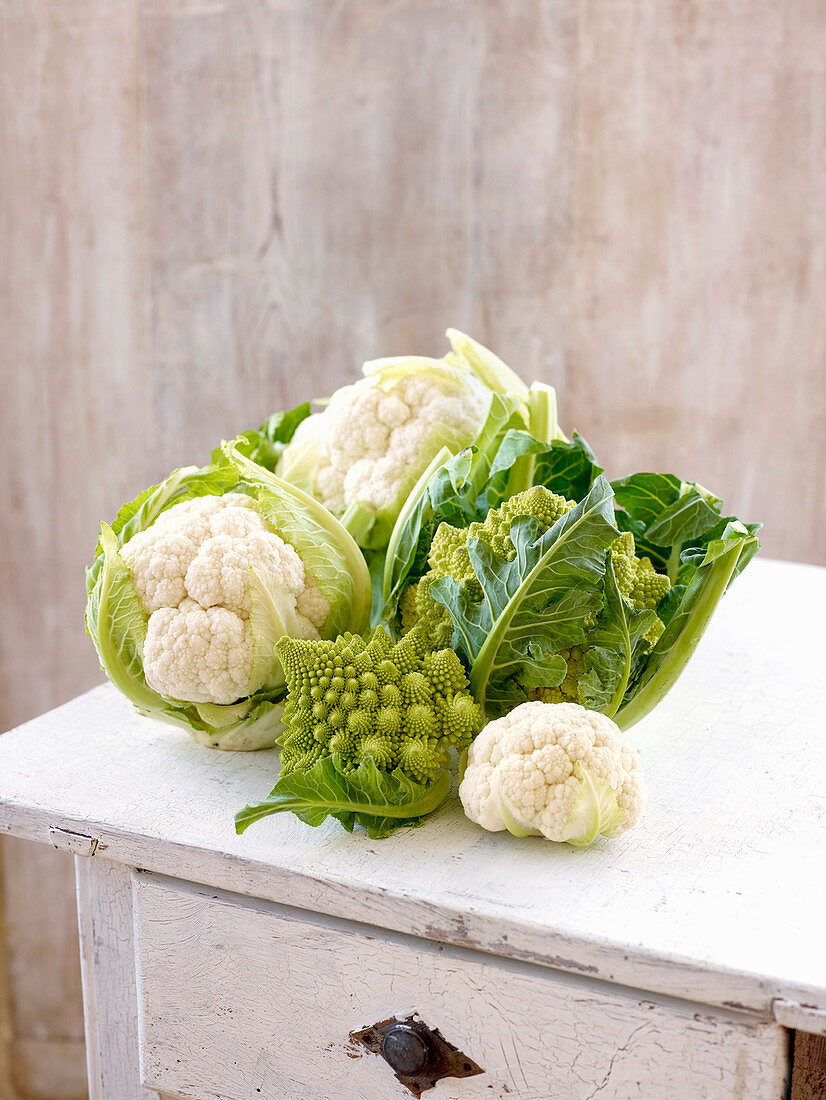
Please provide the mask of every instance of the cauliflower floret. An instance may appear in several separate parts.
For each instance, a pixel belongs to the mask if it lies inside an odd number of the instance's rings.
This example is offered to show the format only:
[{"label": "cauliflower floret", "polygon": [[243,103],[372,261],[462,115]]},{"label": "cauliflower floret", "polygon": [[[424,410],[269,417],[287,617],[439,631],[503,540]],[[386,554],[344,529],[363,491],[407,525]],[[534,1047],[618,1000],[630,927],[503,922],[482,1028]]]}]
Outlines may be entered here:
[{"label": "cauliflower floret", "polygon": [[611,718],[573,703],[554,704],[532,701],[521,704],[504,717],[488,723],[470,747],[466,771],[459,792],[467,817],[491,832],[507,829],[517,835],[540,834],[548,839],[581,845],[591,843],[598,833],[614,837],[635,825],[641,816],[645,795],[639,759]]},{"label": "cauliflower floret", "polygon": [[[195,703],[232,703],[259,688],[278,667],[268,638],[257,648],[250,621],[251,605],[250,570],[254,567],[264,580],[275,609],[275,618],[268,621],[282,631],[284,621],[297,636],[317,640],[331,609],[327,599],[307,573],[295,548],[269,529],[248,495],[232,493],[222,496],[205,496],[179,503],[161,515],[150,528],[133,536],[122,548],[121,555],[132,574],[137,592],[149,616],[144,655],[144,671],[148,685],[163,695]],[[268,601],[263,599],[260,628],[267,629]]]},{"label": "cauliflower floret", "polygon": [[298,595],[296,601],[296,607],[299,618],[307,621],[314,632],[303,636],[307,637],[317,637],[319,631],[323,625],[329,613],[329,604],[325,596],[311,578],[307,577],[306,587]]},{"label": "cauliflower floret", "polygon": [[[211,536],[222,532],[220,515],[226,510],[243,508],[255,516],[254,503],[248,495],[237,493],[229,493],[222,496],[209,495],[196,497],[176,504],[161,514],[155,521],[149,531],[181,533],[187,536],[198,546]],[[262,521],[259,529],[265,529]]]},{"label": "cauliflower floret", "polygon": [[470,442],[480,428],[489,407],[490,391],[470,373],[458,374],[438,361],[428,361],[431,365],[423,369],[410,368],[410,372],[384,382],[380,371],[334,392],[325,411],[303,420],[283,454],[278,469],[279,475],[308,490],[332,512],[339,513],[356,501],[379,512],[396,504],[406,487],[412,485],[446,439],[457,448]]},{"label": "cauliflower floret", "polygon": [[205,541],[187,570],[185,581],[187,593],[204,608],[221,605],[234,612],[242,618],[248,618],[250,610],[249,570],[252,566],[269,577],[293,596],[293,605],[306,584],[303,562],[294,548],[272,532],[255,531],[246,537],[235,537],[224,534],[215,536]]},{"label": "cauliflower floret", "polygon": [[231,493],[222,497],[210,496],[198,497],[175,505],[162,514],[151,527],[134,535],[121,550],[123,559],[131,571],[139,595],[148,612],[152,612],[162,607],[176,607],[187,594],[186,574],[203,544],[215,535],[226,534],[242,538],[253,532],[268,531],[266,525],[258,513],[253,510],[251,499],[243,494]]},{"label": "cauliflower floret", "polygon": [[195,703],[232,703],[247,693],[252,670],[253,644],[249,623],[231,611],[221,607],[202,608],[194,600],[185,598],[177,608],[161,608],[150,615],[144,650],[144,670],[148,685],[162,695]]},{"label": "cauliflower floret", "polygon": [[184,533],[168,529],[159,531],[152,527],[136,534],[122,547],[121,556],[130,570],[139,596],[146,610],[151,613],[160,608],[177,606],[186,595],[185,576],[198,550],[197,545]]}]

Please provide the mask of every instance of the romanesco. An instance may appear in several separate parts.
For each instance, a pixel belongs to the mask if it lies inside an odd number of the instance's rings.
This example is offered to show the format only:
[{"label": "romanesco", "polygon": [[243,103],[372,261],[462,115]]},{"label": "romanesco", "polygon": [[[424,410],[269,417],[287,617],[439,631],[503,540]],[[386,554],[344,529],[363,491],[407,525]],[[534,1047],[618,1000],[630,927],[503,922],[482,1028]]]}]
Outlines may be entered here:
[{"label": "romanesco", "polygon": [[[634,538],[632,532],[624,532],[615,540],[610,549],[612,566],[620,593],[635,610],[655,609],[670,587],[670,581],[666,575],[658,574],[647,557],[637,558]],[[566,676],[557,687],[532,689],[530,698],[549,703],[575,702],[582,703],[587,702],[580,689],[580,681],[587,671],[586,661],[587,645],[577,645],[561,652],[567,663]],[[657,617],[644,636],[650,648],[654,646],[664,630],[664,623]],[[588,628],[596,624],[596,617],[590,617]]]},{"label": "romanesco", "polygon": [[377,766],[388,771],[397,767],[421,783],[434,779],[445,766],[451,746],[460,751],[467,747],[482,725],[482,712],[468,691],[468,682],[461,662],[451,649],[433,649],[432,640],[423,629],[414,629],[394,645],[384,628],[376,628],[364,639],[348,632],[331,641],[284,638],[275,646],[288,683],[288,698],[283,717],[288,732],[282,735],[282,775],[308,770],[322,757],[337,754],[343,774],[353,771],[369,756]]},{"label": "romanesco", "polygon": [[[541,486],[536,486],[507,500],[498,508],[489,512],[484,522],[476,522],[464,530],[445,523],[440,525],[433,540],[428,559],[430,571],[418,581],[408,586],[400,602],[402,631],[407,632],[417,626],[440,645],[449,646],[453,631],[452,621],[446,609],[429,596],[430,585],[438,578],[449,575],[469,590],[473,599],[481,598],[481,591],[467,552],[467,539],[477,538],[491,546],[497,555],[511,560],[516,552],[510,538],[510,527],[517,517],[528,516],[538,520],[541,534],[574,507],[574,502],[553,493]],[[655,610],[670,587],[669,577],[656,572],[649,558],[637,558],[633,533],[623,532],[610,547],[613,570],[620,593],[635,610],[650,609]],[[581,644],[559,651],[567,665],[566,675],[558,686],[530,689],[530,698],[551,702],[586,702],[579,689],[579,682],[586,672],[587,644]],[[644,636],[649,646],[653,646],[664,630],[664,624],[657,618]],[[585,620],[586,632],[597,625],[597,615],[591,613]]]}]

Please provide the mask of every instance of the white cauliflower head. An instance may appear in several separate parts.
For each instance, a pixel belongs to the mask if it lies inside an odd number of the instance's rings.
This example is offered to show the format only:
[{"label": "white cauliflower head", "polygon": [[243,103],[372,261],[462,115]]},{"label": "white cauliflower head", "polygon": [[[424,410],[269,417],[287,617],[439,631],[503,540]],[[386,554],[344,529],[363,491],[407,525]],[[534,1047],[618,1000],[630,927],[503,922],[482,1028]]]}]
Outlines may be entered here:
[{"label": "white cauliflower head", "polygon": [[134,535],[121,549],[121,557],[131,573],[139,597],[149,616],[142,664],[147,684],[161,695],[194,703],[228,704],[253,693],[279,673],[272,646],[283,632],[297,637],[318,638],[330,609],[327,599],[308,575],[296,550],[268,527],[249,496],[230,492],[222,496],[202,496],[171,506],[147,529]]},{"label": "white cauliflower head", "polygon": [[459,791],[466,816],[489,831],[508,830],[518,836],[539,834],[552,841],[583,845],[591,843],[597,835],[616,836],[638,823],[646,799],[638,756],[611,718],[573,703],[552,704],[533,701],[521,704],[505,716],[488,723],[470,747],[467,766]]},{"label": "white cauliflower head", "polygon": [[387,533],[407,494],[443,445],[455,452],[473,441],[486,417],[491,398],[490,390],[469,371],[435,359],[409,358],[365,364],[366,377],[335,392],[324,410],[304,420],[282,454],[277,474],[308,492],[335,514],[341,515],[350,505],[358,504],[384,521],[381,530]]}]

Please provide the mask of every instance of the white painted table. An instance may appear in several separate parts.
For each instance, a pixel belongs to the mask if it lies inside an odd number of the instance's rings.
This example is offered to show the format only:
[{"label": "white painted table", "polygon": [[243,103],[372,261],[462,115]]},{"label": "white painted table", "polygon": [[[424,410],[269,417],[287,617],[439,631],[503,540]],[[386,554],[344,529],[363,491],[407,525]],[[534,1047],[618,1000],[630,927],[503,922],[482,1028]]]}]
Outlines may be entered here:
[{"label": "white painted table", "polygon": [[232,813],[270,790],[278,766],[274,752],[236,755],[205,750],[176,729],[141,718],[106,685],[0,738],[0,830],[62,848],[76,857],[91,1096],[108,1100],[141,1100],[158,1095],[239,1100],[389,1100],[411,1096],[382,1058],[355,1045],[349,1032],[413,1010],[486,1070],[479,1076],[445,1079],[424,1096],[439,1100],[582,1098],[783,1098],[790,1067],[790,1031],[826,1034],[826,721],[824,717],[826,570],[758,560],[735,585],[680,683],[656,712],[632,731],[646,770],[651,799],[641,826],[628,835],[585,851],[478,830],[451,803],[422,827],[380,842],[346,834],[333,822],[313,831],[290,816],[267,819],[237,838]]}]

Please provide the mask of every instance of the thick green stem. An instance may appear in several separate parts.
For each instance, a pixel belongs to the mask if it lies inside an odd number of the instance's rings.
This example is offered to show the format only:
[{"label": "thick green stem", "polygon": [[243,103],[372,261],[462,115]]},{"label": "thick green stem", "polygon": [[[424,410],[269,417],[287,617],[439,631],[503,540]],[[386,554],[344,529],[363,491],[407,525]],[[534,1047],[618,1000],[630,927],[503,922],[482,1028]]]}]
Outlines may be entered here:
[{"label": "thick green stem", "polygon": [[442,447],[422,474],[408,496],[402,509],[397,518],[393,528],[386,552],[383,577],[383,595],[385,607],[390,599],[393,588],[394,568],[400,542],[410,518],[416,510],[434,474],[451,456],[451,451],[446,447]]},{"label": "thick green stem", "polygon": [[[746,540],[738,540],[731,548],[712,563],[704,577],[694,579],[701,587],[681,628],[677,645],[668,647],[666,632],[652,652],[648,662],[657,662],[658,650],[663,642],[666,652],[654,672],[628,704],[620,708],[614,719],[621,729],[627,730],[647,715],[668,693],[683,671],[695,650],[734,574],[741,554],[746,544]],[[690,599],[690,591],[685,598]]]},{"label": "thick green stem", "polygon": [[[541,383],[533,383],[527,398],[528,420],[528,429],[531,436],[543,443],[549,443],[556,438],[565,438],[558,431],[556,397],[554,389]],[[508,476],[508,495],[513,496],[533,486],[536,467],[536,455],[529,454],[522,456],[515,461]]]}]

